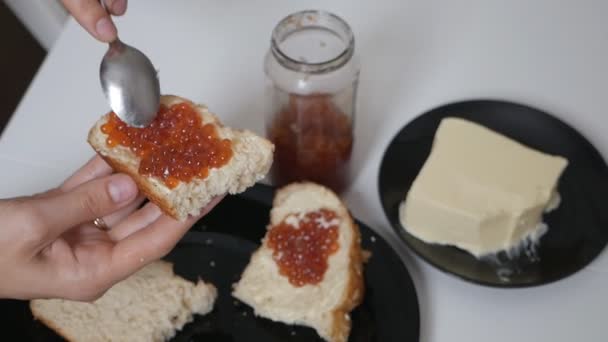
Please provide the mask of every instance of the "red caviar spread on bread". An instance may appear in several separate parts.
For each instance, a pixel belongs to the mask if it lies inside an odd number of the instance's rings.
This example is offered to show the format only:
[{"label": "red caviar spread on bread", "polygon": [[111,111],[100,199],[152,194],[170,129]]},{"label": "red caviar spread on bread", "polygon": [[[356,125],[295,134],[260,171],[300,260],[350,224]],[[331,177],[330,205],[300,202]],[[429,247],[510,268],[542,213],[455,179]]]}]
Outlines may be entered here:
[{"label": "red caviar spread on bread", "polygon": [[299,287],[309,284],[317,284],[321,282],[328,267],[328,258],[339,249],[338,237],[340,220],[334,211],[326,209],[320,209],[312,212],[288,215],[284,220],[270,229],[267,239],[267,244],[273,251],[273,258],[279,267],[280,274],[287,277],[292,285]]},{"label": "red caviar spread on bread", "polygon": [[181,182],[188,182],[195,178],[206,179],[211,168],[220,168],[229,162],[233,154],[231,141],[220,137],[214,124],[209,123],[205,124],[196,109],[190,103],[179,103],[169,107],[162,104],[154,121],[148,126],[144,128],[130,127],[120,120],[114,113],[110,113],[107,123],[101,126],[101,132],[107,135],[106,143],[110,148],[120,145],[128,148],[141,159],[138,170],[141,175],[155,177],[163,181],[167,187],[174,188]]}]

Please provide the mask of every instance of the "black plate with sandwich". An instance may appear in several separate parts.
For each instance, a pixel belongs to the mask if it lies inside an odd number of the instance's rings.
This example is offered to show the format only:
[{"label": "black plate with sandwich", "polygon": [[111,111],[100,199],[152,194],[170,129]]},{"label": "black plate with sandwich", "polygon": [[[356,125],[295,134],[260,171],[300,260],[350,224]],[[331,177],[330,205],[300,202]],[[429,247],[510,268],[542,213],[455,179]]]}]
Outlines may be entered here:
[{"label": "black plate with sandwich", "polygon": [[[522,105],[507,102],[482,100],[454,103],[436,108],[418,117],[403,127],[393,139],[385,152],[379,172],[379,188],[380,198],[384,211],[396,233],[417,255],[439,269],[471,282],[489,286],[504,287],[522,287],[546,284],[569,276],[585,267],[603,250],[608,240],[608,168],[600,154],[580,133],[560,120],[542,111]],[[532,258],[524,253],[516,256],[499,253],[492,258],[479,258],[461,249],[451,246],[425,242],[409,233],[401,223],[399,209],[430,154],[436,132],[443,119],[449,117],[461,118],[488,128],[529,147],[548,154],[562,156],[568,159],[568,165],[561,175],[557,190],[561,196],[561,202],[556,209],[543,215],[549,230],[540,237]]]},{"label": "black plate with sandwich", "polygon": [[[268,186],[258,184],[240,195],[227,197],[192,229],[166,259],[173,263],[176,274],[193,281],[199,277],[215,285],[219,291],[213,311],[205,316],[195,316],[194,321],[188,324],[174,337],[174,341],[322,341],[313,329],[279,323],[267,319],[256,317],[250,307],[231,296],[232,286],[238,281],[252,254],[259,245],[260,240],[266,232],[274,189]],[[372,253],[364,269],[365,296],[362,303],[351,313],[352,325],[349,341],[417,341],[419,337],[419,310],[415,289],[407,270],[397,255],[386,242],[363,223],[357,222],[360,229],[362,247]],[[0,301],[0,313],[3,323],[5,336],[19,341],[54,341],[62,340],[43,324],[33,319],[26,301]]]}]

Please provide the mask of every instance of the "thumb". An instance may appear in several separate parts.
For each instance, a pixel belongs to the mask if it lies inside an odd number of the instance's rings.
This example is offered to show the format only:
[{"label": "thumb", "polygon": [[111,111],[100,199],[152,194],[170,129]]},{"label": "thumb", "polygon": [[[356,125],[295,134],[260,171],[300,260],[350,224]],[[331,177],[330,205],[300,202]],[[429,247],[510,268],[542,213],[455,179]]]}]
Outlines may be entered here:
[{"label": "thumb", "polygon": [[[72,15],[89,33],[102,42],[110,42],[116,39],[117,35],[117,30],[110,16],[102,6],[98,0],[61,0],[66,8]],[[119,1],[115,0],[108,8],[111,10],[116,6],[118,10],[118,6],[124,14],[124,8],[126,8],[126,1]]]},{"label": "thumb", "polygon": [[49,198],[40,199],[37,204],[37,213],[46,225],[52,237],[57,237],[67,230],[77,225],[88,222],[118,210],[126,206],[136,198],[138,192],[136,184],[129,176],[122,174],[116,174],[84,183],[67,192],[56,195]]}]

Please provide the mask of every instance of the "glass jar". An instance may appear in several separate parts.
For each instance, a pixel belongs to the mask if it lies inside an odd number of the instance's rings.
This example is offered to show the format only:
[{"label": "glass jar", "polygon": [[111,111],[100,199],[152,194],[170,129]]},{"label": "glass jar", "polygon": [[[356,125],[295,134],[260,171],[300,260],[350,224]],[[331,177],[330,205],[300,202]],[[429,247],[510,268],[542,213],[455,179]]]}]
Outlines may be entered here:
[{"label": "glass jar", "polygon": [[273,182],[278,186],[295,181],[312,181],[329,187],[340,194],[349,184],[349,162],[353,145],[353,136],[359,66],[354,49],[354,36],[348,24],[336,15],[322,11],[303,11],[289,15],[281,21],[272,32],[271,47],[265,59],[265,71],[267,78],[268,103],[266,121],[267,136],[275,145],[275,156],[272,174]]}]

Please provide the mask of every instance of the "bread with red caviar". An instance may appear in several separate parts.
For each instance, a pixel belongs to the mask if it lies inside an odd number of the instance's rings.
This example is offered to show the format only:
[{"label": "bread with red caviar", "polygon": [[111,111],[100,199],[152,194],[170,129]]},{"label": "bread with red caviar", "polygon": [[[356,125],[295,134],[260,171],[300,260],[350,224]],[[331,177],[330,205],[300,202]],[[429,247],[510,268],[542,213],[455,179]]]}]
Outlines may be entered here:
[{"label": "bread with red caviar", "polygon": [[[252,256],[239,281],[234,285],[233,296],[253,308],[256,315],[288,324],[307,326],[315,329],[322,338],[330,342],[346,342],[351,330],[350,312],[361,303],[364,295],[363,266],[364,257],[360,244],[360,232],[345,206],[335,194],[327,188],[311,183],[294,183],[277,191],[270,215],[270,224],[260,247]],[[294,284],[289,276],[294,276],[289,272],[282,272],[278,261],[285,257],[285,251],[279,251],[274,243],[275,249],[271,247],[272,231],[278,227],[284,228],[286,223],[296,229],[302,229],[305,217],[314,217],[317,221],[321,211],[336,213],[329,221],[321,222],[313,229],[325,229],[337,225],[337,250],[327,257],[327,267],[319,281],[306,284]],[[298,271],[302,274],[309,274],[308,269],[313,263],[300,262]],[[306,236],[299,235],[293,246],[309,241]],[[313,248],[319,242],[313,242]],[[309,254],[306,258],[315,257]]]},{"label": "bread with red caviar", "polygon": [[110,120],[110,113],[103,116],[91,129],[88,136],[88,142],[112,167],[115,171],[129,174],[136,182],[139,188],[150,200],[156,204],[167,214],[175,219],[183,221],[190,215],[198,215],[201,209],[207,205],[213,197],[227,193],[233,194],[241,192],[263,178],[268,172],[273,160],[274,145],[269,141],[246,130],[238,130],[223,126],[215,115],[208,111],[207,106],[197,105],[186,99],[175,96],[167,95],[161,97],[161,105],[168,107],[183,103],[191,105],[201,117],[203,124],[214,124],[219,138],[231,140],[232,155],[226,164],[216,168],[210,168],[205,178],[196,177],[186,182],[179,182],[175,187],[171,188],[159,178],[140,174],[139,169],[141,158],[129,148],[121,145],[110,147],[107,143],[108,136],[102,130],[102,126]]}]

